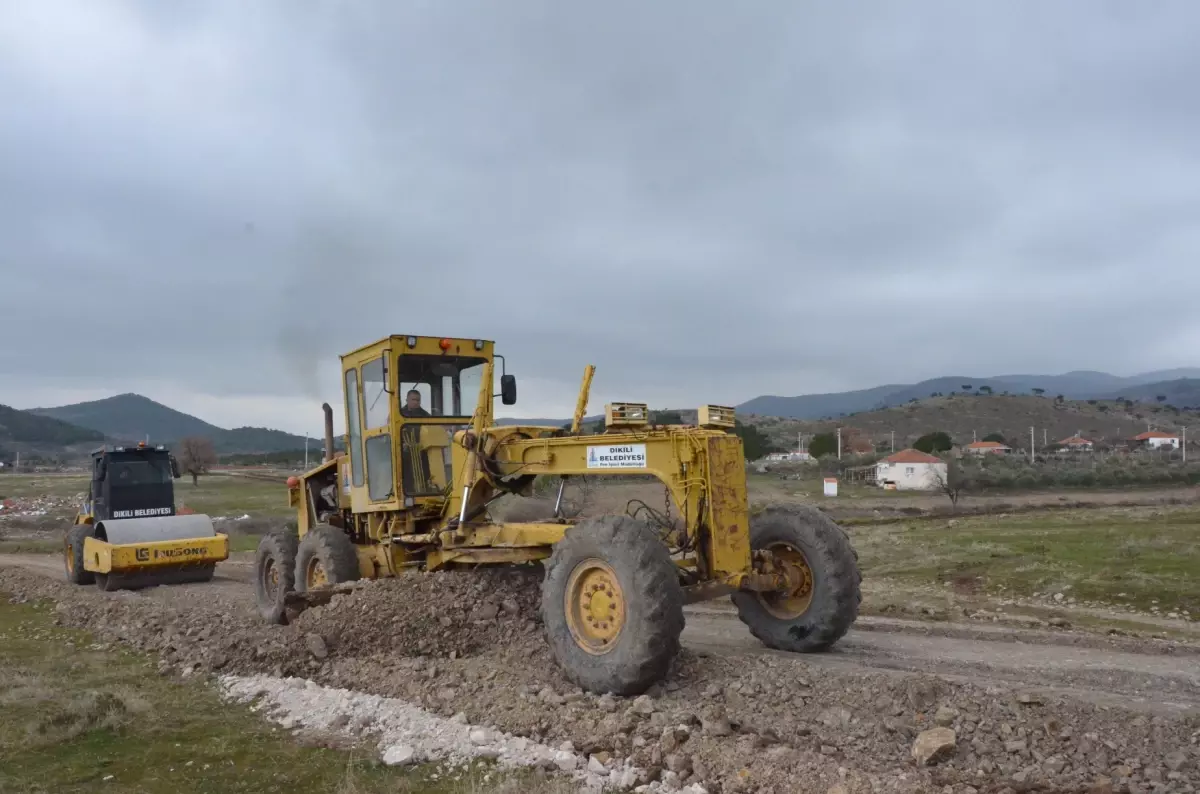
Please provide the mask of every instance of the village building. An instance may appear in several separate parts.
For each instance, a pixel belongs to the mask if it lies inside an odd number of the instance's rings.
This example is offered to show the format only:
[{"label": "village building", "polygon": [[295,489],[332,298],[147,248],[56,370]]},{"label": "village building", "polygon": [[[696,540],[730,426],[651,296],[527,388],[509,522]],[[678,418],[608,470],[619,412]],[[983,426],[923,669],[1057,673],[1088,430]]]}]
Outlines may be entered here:
[{"label": "village building", "polygon": [[1132,439],[1136,446],[1153,449],[1169,448],[1180,449],[1180,435],[1161,431],[1148,431],[1140,434]]},{"label": "village building", "polygon": [[877,484],[881,487],[899,490],[938,490],[947,479],[947,463],[939,458],[915,449],[910,448],[899,451],[880,461],[876,466],[875,478]]},{"label": "village building", "polygon": [[981,455],[986,454],[1006,454],[1011,453],[1012,449],[1007,445],[994,441],[975,441],[965,446],[965,451],[969,454]]}]

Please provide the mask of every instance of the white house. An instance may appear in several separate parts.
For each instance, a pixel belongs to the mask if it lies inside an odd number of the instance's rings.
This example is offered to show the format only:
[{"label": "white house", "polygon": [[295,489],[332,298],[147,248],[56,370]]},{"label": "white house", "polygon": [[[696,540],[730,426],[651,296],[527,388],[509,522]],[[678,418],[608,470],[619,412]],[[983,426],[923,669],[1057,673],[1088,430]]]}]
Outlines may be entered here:
[{"label": "white house", "polygon": [[898,490],[937,490],[947,478],[947,463],[938,458],[915,449],[909,448],[898,452],[880,461],[876,466],[876,482],[882,487],[893,487]]},{"label": "white house", "polygon": [[1073,436],[1062,440],[1058,442],[1059,446],[1064,449],[1071,451],[1080,451],[1089,452],[1094,449],[1093,441],[1083,438],[1078,433]]},{"label": "white house", "polygon": [[1006,454],[1011,453],[1012,449],[1008,446],[999,442],[991,441],[976,441],[967,445],[965,449],[970,454],[982,455],[985,454]]},{"label": "white house", "polygon": [[1135,437],[1134,440],[1151,449],[1158,449],[1166,447],[1177,449],[1180,448],[1180,436],[1174,434],[1161,431],[1148,431]]}]

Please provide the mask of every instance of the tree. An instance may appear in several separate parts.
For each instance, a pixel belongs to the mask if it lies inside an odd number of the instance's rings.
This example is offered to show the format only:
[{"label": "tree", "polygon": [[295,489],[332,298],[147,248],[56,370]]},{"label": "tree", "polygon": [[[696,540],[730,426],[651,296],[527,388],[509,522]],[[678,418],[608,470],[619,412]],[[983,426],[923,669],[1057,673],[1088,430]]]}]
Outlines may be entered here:
[{"label": "tree", "polygon": [[1161,403],[1166,401],[1167,397],[1166,395],[1156,395],[1156,397],[1155,398],[1157,402]]},{"label": "tree", "polygon": [[926,434],[917,439],[913,444],[913,448],[928,454],[933,454],[937,452],[950,450],[953,446],[953,442],[950,436],[944,431],[936,431]]},{"label": "tree", "polygon": [[768,436],[753,425],[745,425],[735,418],[735,426],[732,432],[743,441],[744,456],[748,460],[759,460],[775,450],[773,445]]},{"label": "tree", "polygon": [[963,384],[961,388],[965,392],[969,391],[973,388],[971,384]]},{"label": "tree", "polygon": [[979,387],[979,392],[985,394],[989,394],[989,395],[993,393],[993,389],[991,386],[986,385]]},{"label": "tree", "polygon": [[652,413],[652,420],[654,424],[661,425],[682,425],[684,422],[679,411],[656,411]]},{"label": "tree", "polygon": [[206,437],[185,437],[180,441],[179,452],[177,458],[181,471],[188,473],[192,478],[194,486],[198,486],[198,477],[209,472],[211,466],[217,464],[217,456],[211,440]]},{"label": "tree", "polygon": [[970,490],[972,483],[971,478],[959,461],[953,459],[947,462],[945,475],[939,468],[933,468],[933,478],[939,490],[945,493],[955,508],[962,493]]},{"label": "tree", "polygon": [[826,432],[814,436],[809,443],[808,451],[813,458],[819,458],[827,455],[836,454],[837,450],[837,440],[835,432]]},{"label": "tree", "polygon": [[1042,396],[1045,392],[1045,388],[1038,388],[1036,387],[1031,389],[1032,393],[1037,396]]},{"label": "tree", "polygon": [[1063,404],[1065,401],[1065,396],[1061,394],[1056,396],[1055,401],[1056,404]]},{"label": "tree", "polygon": [[986,442],[996,442],[1002,444],[1008,443],[1000,432],[994,432],[984,436],[982,440]]}]

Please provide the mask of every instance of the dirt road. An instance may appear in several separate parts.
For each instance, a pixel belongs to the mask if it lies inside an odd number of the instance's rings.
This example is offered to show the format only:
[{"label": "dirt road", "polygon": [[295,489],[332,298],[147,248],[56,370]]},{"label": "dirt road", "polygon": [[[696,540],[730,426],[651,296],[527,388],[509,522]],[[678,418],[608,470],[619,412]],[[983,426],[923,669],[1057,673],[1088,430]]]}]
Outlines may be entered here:
[{"label": "dirt road", "polygon": [[[711,791],[864,791],[997,791],[1027,781],[1053,781],[1050,791],[1082,791],[1103,777],[1114,791],[1195,791],[1200,782],[1200,645],[962,623],[935,623],[866,617],[829,653],[800,656],[769,651],[750,636],[727,601],[688,608],[681,667],[645,710],[603,703],[574,689],[553,670],[536,624],[536,591],[469,577],[450,585],[417,575],[410,584],[377,584],[306,613],[292,627],[265,626],[254,614],[251,555],[239,554],[219,566],[213,582],[111,594],[66,584],[57,556],[0,554],[0,590],[57,599],[65,619],[159,653],[176,667],[305,676],[321,683],[391,696],[545,741],[565,741],[674,773],[681,781],[707,782]],[[911,753],[917,735],[936,724],[952,727],[958,749],[933,767],[914,766]],[[687,759],[678,759],[681,736],[658,736],[694,720]]]},{"label": "dirt road", "polygon": [[[1156,713],[1200,713],[1200,644],[1160,643],[1114,639],[1052,631],[1021,630],[954,623],[924,623],[916,621],[861,617],[853,630],[829,653],[804,657],[807,664],[834,669],[931,673],[951,679],[985,683],[1016,684],[1048,692],[1066,694],[1093,702]],[[731,604],[725,601],[688,608],[684,647],[712,654],[790,655],[765,648],[745,630]],[[181,606],[200,600],[249,615],[253,614],[252,557],[242,553],[220,566],[211,584],[145,590],[138,597]],[[57,557],[42,555],[0,555],[0,567],[13,566],[61,579],[61,564]]]}]

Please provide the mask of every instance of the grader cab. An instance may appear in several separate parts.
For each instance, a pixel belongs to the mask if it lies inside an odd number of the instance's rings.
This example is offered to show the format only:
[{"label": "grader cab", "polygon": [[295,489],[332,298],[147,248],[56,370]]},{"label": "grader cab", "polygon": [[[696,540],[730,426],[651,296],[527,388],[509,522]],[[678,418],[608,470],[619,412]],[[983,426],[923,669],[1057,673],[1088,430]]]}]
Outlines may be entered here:
[{"label": "grader cab", "polygon": [[[288,483],[289,500],[297,512],[297,530],[275,532],[263,538],[256,555],[256,597],[264,619],[281,625],[306,606],[321,603],[358,580],[399,575],[404,570],[540,563],[544,568],[541,608],[547,643],[567,676],[588,691],[627,694],[641,693],[663,677],[680,646],[685,604],[729,595],[752,634],[771,648],[800,652],[821,651],[837,641],[856,619],[860,600],[857,557],[845,532],[815,508],[770,508],[750,515],[743,450],[730,407],[701,406],[696,425],[652,425],[646,404],[622,403],[606,405],[606,431],[591,435],[581,432],[594,368],[586,367],[571,427],[494,425],[494,398],[509,406],[516,402],[516,379],[501,373],[496,394],[494,343],[486,340],[393,335],[342,356],[346,452],[334,455],[332,409],[325,404],[325,461]],[[568,519],[561,509],[562,488],[572,476],[650,475],[663,483],[680,520],[653,523],[623,513]],[[493,522],[487,508],[506,494],[530,495],[537,477],[559,478],[559,500],[552,515],[536,522]]]}]

